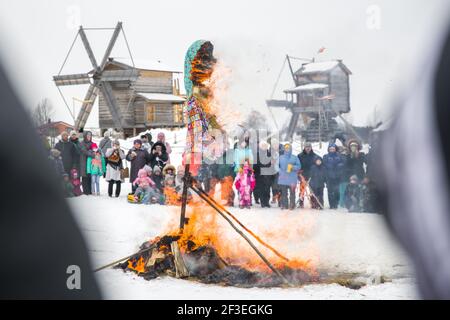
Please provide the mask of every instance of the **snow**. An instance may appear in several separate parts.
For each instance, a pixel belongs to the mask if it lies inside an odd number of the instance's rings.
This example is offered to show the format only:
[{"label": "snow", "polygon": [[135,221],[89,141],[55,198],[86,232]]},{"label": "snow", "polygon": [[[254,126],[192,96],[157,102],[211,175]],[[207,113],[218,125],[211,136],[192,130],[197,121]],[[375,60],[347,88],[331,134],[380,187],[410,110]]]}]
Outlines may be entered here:
[{"label": "snow", "polygon": [[[148,281],[134,274],[115,269],[105,269],[95,274],[105,298],[110,299],[413,299],[417,298],[415,280],[412,273],[409,261],[388,232],[383,217],[377,214],[349,213],[344,210],[324,210],[319,212],[311,209],[298,209],[292,212],[282,211],[278,208],[266,209],[255,206],[251,210],[239,209],[234,207],[229,210],[248,227],[284,254],[291,258],[310,259],[318,270],[331,274],[341,274],[356,273],[366,285],[357,291],[337,284],[314,284],[296,288],[242,288],[203,284],[193,281],[164,277]],[[165,234],[173,225],[177,225],[179,220],[179,207],[155,205],[140,205],[127,203],[126,196],[131,188],[128,182],[122,185],[122,195],[118,198],[109,198],[106,194],[107,186],[105,181],[101,179],[101,196],[84,196],[68,199],[77,221],[86,239],[93,266],[96,268],[136,252],[141,243],[156,236]],[[150,132],[155,140],[158,132],[164,132],[167,140],[172,146],[171,162],[175,165],[181,164],[181,155],[185,141],[186,129],[173,130],[163,129],[153,129],[143,132]],[[249,247],[224,220],[218,217],[218,225],[226,243],[233,241],[233,248],[239,252],[252,251]],[[326,153],[327,144],[314,143],[312,148],[320,155]],[[131,148],[133,138],[121,141],[122,148]],[[302,149],[299,141],[294,141],[293,148],[296,153]],[[379,284],[381,277],[389,281]],[[366,144],[362,150],[368,149]]]},{"label": "snow", "polygon": [[160,101],[179,102],[184,102],[185,100],[184,98],[176,95],[171,94],[155,93],[151,93],[137,92],[137,94],[138,94],[149,100],[154,101]]},{"label": "snow", "polygon": [[[281,230],[279,237],[289,236],[290,244],[273,237],[270,242],[282,252],[307,251],[313,249],[319,256],[318,268],[331,272],[342,273],[352,272],[361,273],[368,281],[374,276],[386,276],[393,282],[369,285],[358,290],[354,290],[335,284],[321,284],[307,285],[301,288],[284,289],[280,288],[265,289],[255,288],[248,289],[201,284],[196,282],[165,277],[147,281],[131,273],[126,273],[116,269],[106,269],[95,274],[106,298],[111,299],[278,299],[406,299],[415,298],[415,285],[406,258],[387,233],[382,216],[372,214],[352,213],[326,210],[320,213],[306,209],[287,213],[276,208],[270,209],[254,208],[250,211],[231,208],[232,212],[245,224],[259,234],[267,236]],[[130,188],[127,182],[120,198],[110,198],[106,196],[83,196],[69,200],[81,229],[85,236],[94,267],[98,267],[137,251],[140,244],[147,239],[163,234],[169,224],[179,218],[179,208],[169,206],[128,204],[125,197]],[[106,188],[106,183],[102,181],[101,190],[104,195]],[[231,236],[235,235],[231,228],[225,224]]]},{"label": "snow", "polygon": [[314,62],[310,63],[302,64],[302,66],[298,72],[296,73],[303,74],[318,72],[325,72],[330,70],[337,66],[339,63],[339,61],[334,60],[332,61]]},{"label": "snow", "polygon": [[290,89],[284,91],[286,92],[290,92],[305,91],[319,89],[323,89],[328,88],[328,85],[320,83],[311,83],[303,85]]}]

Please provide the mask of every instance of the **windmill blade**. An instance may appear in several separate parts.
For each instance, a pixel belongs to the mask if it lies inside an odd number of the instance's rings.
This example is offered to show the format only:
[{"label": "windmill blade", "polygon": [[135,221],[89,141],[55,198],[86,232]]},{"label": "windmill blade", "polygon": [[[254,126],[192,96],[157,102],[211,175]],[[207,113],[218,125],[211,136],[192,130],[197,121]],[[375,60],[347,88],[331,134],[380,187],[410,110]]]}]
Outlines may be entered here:
[{"label": "windmill blade", "polygon": [[120,110],[120,108],[114,96],[113,91],[111,85],[107,82],[100,82],[100,89],[107,104],[113,120],[116,129],[122,130],[124,126],[124,123],[122,114]]},{"label": "windmill blade", "polygon": [[75,85],[90,84],[90,78],[89,74],[85,73],[80,74],[59,75],[53,77],[53,80],[57,86]]},{"label": "windmill blade", "polygon": [[84,127],[86,123],[91,111],[96,98],[98,94],[98,87],[92,84],[89,87],[84,99],[79,113],[75,122],[75,130],[79,130]]},{"label": "windmill blade", "polygon": [[100,81],[133,81],[137,80],[137,79],[139,75],[139,71],[136,69],[132,69],[128,70],[106,70],[101,73]]},{"label": "windmill blade", "polygon": [[82,40],[84,46],[87,52],[89,58],[93,67],[94,67],[94,71],[98,69],[98,65],[97,63],[91,47],[88,40],[85,32],[82,26],[80,26],[79,33]]},{"label": "windmill blade", "polygon": [[106,50],[101,63],[100,66],[100,70],[104,70],[103,69],[105,66],[111,53],[116,41],[119,35],[122,28],[122,23],[120,22],[118,22],[116,26],[111,39]]}]

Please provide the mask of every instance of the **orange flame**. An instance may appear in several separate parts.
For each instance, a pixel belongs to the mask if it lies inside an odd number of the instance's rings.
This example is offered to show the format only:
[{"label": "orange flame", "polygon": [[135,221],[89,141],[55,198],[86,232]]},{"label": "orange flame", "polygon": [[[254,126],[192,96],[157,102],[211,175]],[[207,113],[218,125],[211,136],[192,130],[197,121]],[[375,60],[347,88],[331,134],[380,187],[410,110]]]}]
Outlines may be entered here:
[{"label": "orange flame", "polygon": [[136,262],[136,259],[132,259],[128,261],[128,268],[135,271],[139,274],[140,273],[144,273],[145,271],[145,262],[142,256],[140,256],[140,257]]}]

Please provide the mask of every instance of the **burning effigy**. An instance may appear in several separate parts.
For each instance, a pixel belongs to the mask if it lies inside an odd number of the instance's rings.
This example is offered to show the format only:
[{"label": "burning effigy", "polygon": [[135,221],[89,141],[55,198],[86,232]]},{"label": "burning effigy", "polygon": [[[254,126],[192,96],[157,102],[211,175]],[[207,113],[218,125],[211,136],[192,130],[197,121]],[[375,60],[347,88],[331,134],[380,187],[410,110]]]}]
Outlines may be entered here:
[{"label": "burning effigy", "polygon": [[[309,260],[290,259],[246,226],[231,212],[202,189],[196,180],[198,168],[202,163],[202,157],[210,144],[216,142],[212,133],[215,130],[222,130],[216,112],[211,106],[214,96],[214,90],[211,80],[217,61],[213,54],[213,45],[210,41],[200,40],[193,43],[188,50],[185,59],[185,86],[187,94],[187,101],[184,111],[187,127],[186,146],[183,157],[184,170],[183,191],[179,204],[180,212],[179,225],[173,223],[163,236],[156,237],[143,243],[137,253],[129,256],[114,265],[124,270],[134,272],[148,280],[164,275],[195,280],[200,282],[249,287],[296,286],[318,281],[319,274]],[[196,194],[200,201],[189,201],[187,194],[188,190]],[[226,227],[232,231],[232,236],[224,231]]]}]

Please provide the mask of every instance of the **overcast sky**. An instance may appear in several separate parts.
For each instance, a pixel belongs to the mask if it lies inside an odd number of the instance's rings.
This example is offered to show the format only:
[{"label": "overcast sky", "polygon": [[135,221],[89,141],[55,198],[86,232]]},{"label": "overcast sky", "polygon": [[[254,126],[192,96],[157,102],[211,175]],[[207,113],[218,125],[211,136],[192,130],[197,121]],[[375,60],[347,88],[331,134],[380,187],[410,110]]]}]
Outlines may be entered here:
[{"label": "overcast sky", "polygon": [[[427,41],[447,17],[449,6],[447,0],[413,1],[409,0],[383,1],[352,0],[244,1],[189,1],[185,0],[157,1],[123,1],[101,0],[96,1],[0,0],[1,53],[3,62],[26,104],[33,107],[40,99],[47,97],[53,102],[56,111],[53,119],[73,122],[52,80],[52,76],[58,72],[80,24],[86,27],[114,27],[117,21],[122,22],[134,58],[158,60],[182,70],[186,50],[192,42],[198,39],[209,39],[215,44],[215,53],[232,72],[226,75],[229,81],[229,103],[239,110],[256,109],[266,114],[265,99],[269,98],[286,53],[299,57],[311,58],[315,56],[317,60],[342,59],[352,72],[350,86],[352,114],[348,117],[355,125],[370,123],[374,108],[381,114],[386,114],[392,99],[412,74],[410,70],[419,68],[417,61],[424,52]],[[91,66],[79,39],[62,73],[79,73],[89,71]],[[88,36],[99,61],[111,33],[89,31]],[[63,90],[67,100],[72,107],[72,97],[83,99],[86,87]],[[294,85],[286,68],[279,83],[277,94]],[[128,56],[124,41],[120,36],[112,56]],[[99,124],[96,108],[86,125],[93,128]],[[326,47],[324,54],[316,54],[320,47]]]}]

